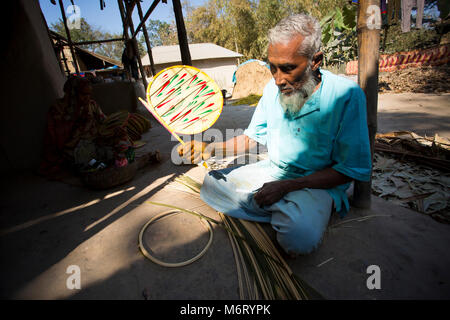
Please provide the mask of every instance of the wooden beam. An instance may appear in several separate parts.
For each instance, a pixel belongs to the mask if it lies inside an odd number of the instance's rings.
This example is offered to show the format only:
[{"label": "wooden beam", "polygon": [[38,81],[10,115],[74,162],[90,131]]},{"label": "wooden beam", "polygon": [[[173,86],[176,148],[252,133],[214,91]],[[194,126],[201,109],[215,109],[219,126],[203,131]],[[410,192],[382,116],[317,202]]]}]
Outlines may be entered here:
[{"label": "wooden beam", "polygon": [[[122,0],[117,0],[118,5],[123,27],[124,46],[126,49],[126,42],[129,38],[128,32],[127,23],[125,16],[124,8]],[[131,75],[125,67],[124,65],[124,69],[129,80],[131,81]]]},{"label": "wooden beam", "polygon": [[122,38],[117,38],[113,39],[97,40],[89,41],[85,41],[73,43],[73,45],[85,45],[101,43],[114,42],[124,41],[126,39]]},{"label": "wooden beam", "polygon": [[[378,92],[378,78],[379,56],[380,33],[381,23],[377,18],[381,18],[379,0],[360,0],[359,4],[357,28],[358,38],[358,83],[365,93],[367,104],[367,117],[370,145],[372,156],[373,163],[374,142],[377,129],[377,114]],[[365,182],[355,181],[352,206],[363,208],[370,208],[371,204],[371,181]],[[379,26],[375,23],[379,22]],[[379,8],[377,13],[376,8]],[[375,10],[368,10],[371,8]]]},{"label": "wooden beam", "polygon": [[[140,56],[139,49],[136,39],[132,38],[131,40],[136,42],[136,48],[133,44],[134,51],[138,61],[138,64],[141,75],[145,90],[147,89],[148,83],[146,78],[146,74],[142,64],[142,61]],[[132,19],[132,9],[131,7],[131,11],[129,6],[127,6],[126,9],[126,14],[127,24],[130,30],[130,33],[133,34],[134,32],[134,25]]]},{"label": "wooden beam", "polygon": [[140,24],[138,26],[132,35],[133,40],[137,35],[141,28],[145,23],[150,15],[156,7],[160,1],[161,0],[154,0],[150,7],[143,18],[140,18],[141,20]]},{"label": "wooden beam", "polygon": [[173,0],[173,4],[176,22],[177,28],[178,39],[180,48],[181,56],[183,65],[192,65],[191,57],[188,44],[187,35],[184,22],[180,0]]},{"label": "wooden beam", "polygon": [[[155,76],[156,72],[155,70],[153,57],[150,43],[149,38],[145,24],[145,22],[142,26],[142,28],[146,44],[147,48],[147,53],[149,57],[151,72],[152,72],[152,76]],[[136,2],[137,5],[139,17],[142,23],[143,18],[143,14],[141,6],[139,1]]]},{"label": "wooden beam", "polygon": [[64,46],[61,42],[61,40],[57,39],[59,40],[56,40],[58,44],[58,46],[62,55],[62,59],[64,63],[65,68],[65,72],[67,72],[67,76],[70,76],[70,70],[67,63],[67,59],[64,52]]},{"label": "wooden beam", "polygon": [[122,0],[117,0],[121,17],[123,26],[123,33],[125,41],[129,39],[127,24],[127,22],[126,18],[125,11]]},{"label": "wooden beam", "polygon": [[67,37],[68,44],[70,48],[71,53],[73,62],[74,62],[74,65],[77,75],[79,75],[79,70],[77,61],[75,53],[73,46],[73,44],[71,40],[70,31],[67,24],[67,19],[65,13],[63,2],[62,0],[59,0],[59,3],[62,16],[65,29]]}]

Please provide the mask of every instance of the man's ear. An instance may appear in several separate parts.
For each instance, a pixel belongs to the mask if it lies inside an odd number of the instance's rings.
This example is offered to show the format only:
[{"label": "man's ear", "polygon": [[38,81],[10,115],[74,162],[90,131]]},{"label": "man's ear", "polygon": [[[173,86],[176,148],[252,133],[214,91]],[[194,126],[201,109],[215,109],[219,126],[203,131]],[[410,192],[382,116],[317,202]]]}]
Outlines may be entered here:
[{"label": "man's ear", "polygon": [[312,70],[315,71],[319,68],[323,60],[323,52],[319,51],[312,57]]}]

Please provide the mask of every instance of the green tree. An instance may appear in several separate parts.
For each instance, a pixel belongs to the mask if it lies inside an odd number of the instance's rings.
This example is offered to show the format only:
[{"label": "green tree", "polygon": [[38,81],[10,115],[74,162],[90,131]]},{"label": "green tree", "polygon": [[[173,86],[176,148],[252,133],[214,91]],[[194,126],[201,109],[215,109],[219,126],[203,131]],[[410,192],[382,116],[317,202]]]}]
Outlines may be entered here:
[{"label": "green tree", "polygon": [[[99,40],[103,36],[103,32],[100,29],[92,27],[84,18],[80,18],[80,28],[77,28],[70,30],[70,34],[72,42],[78,42]],[[64,24],[62,19],[59,19],[57,23],[52,23],[49,29],[51,29],[67,39],[67,36]],[[80,46],[81,48],[93,51],[95,52],[98,48],[100,44],[93,44],[87,45]]]},{"label": "green tree", "polygon": [[[189,43],[194,43],[211,42],[223,46],[233,44],[232,37],[232,33],[224,15],[225,5],[225,1],[219,0],[209,0],[204,6],[200,6],[187,12],[186,18],[185,20]],[[228,48],[235,50],[234,46]]]},{"label": "green tree", "polygon": [[[116,38],[122,38],[123,34],[112,34],[107,32],[103,32],[100,28],[93,27],[83,18],[80,19],[80,28],[70,30],[71,40],[76,43],[77,42],[91,41]],[[122,54],[124,49],[124,45],[123,41],[117,41],[113,42],[98,44],[80,45],[79,47],[108,57],[116,60],[121,61]],[[62,18],[56,23],[51,24],[50,28],[62,36],[67,38],[66,32]],[[138,42],[139,44],[140,51],[143,50],[142,43]]]},{"label": "green tree", "polygon": [[[255,12],[256,20],[257,36],[256,40],[253,45],[253,49],[252,51],[255,58],[263,60],[266,60],[268,43],[267,35],[269,30],[275,26],[281,19],[288,15],[288,11],[287,4],[284,0],[260,0],[258,4],[257,8]],[[297,0],[296,4],[301,4]],[[296,12],[295,10],[290,12]]]},{"label": "green tree", "polygon": [[267,31],[282,19],[290,14],[303,12],[307,12],[320,19],[327,13],[330,8],[343,8],[348,0],[305,0],[301,1],[295,0],[210,0],[202,6],[192,8],[184,1],[184,8],[189,42],[211,42],[243,54],[245,59],[255,58],[265,60],[267,53]]},{"label": "green tree", "polygon": [[[122,54],[124,50],[125,46],[123,41],[116,41],[114,42],[110,42],[104,43],[100,45],[96,52],[102,55],[109,57],[118,61],[121,61]],[[122,38],[123,34],[115,34],[105,33],[102,38],[105,39]]]},{"label": "green tree", "polygon": [[[248,0],[230,0],[225,7],[226,13],[228,17],[227,26],[224,30],[228,35],[227,40],[233,42],[237,50],[238,50],[247,58],[253,58],[257,56],[259,52],[258,50],[258,46],[254,44],[255,41],[258,37],[258,31],[256,17],[254,14],[255,9],[256,9],[253,2]],[[231,48],[232,43],[225,43]],[[242,28],[244,28],[245,32],[241,32]]]},{"label": "green tree", "polygon": [[321,20],[322,36],[322,50],[324,53],[324,65],[336,65],[343,64],[351,60],[356,59],[357,53],[357,34],[356,30],[357,8],[349,5],[342,8],[338,7],[334,8]]},{"label": "green tree", "polygon": [[151,18],[147,24],[147,31],[149,36],[149,40],[152,47],[159,46],[168,45],[172,45],[177,44],[178,39],[177,36],[177,32],[176,27],[174,21],[170,24],[166,22],[159,20],[153,20]]}]

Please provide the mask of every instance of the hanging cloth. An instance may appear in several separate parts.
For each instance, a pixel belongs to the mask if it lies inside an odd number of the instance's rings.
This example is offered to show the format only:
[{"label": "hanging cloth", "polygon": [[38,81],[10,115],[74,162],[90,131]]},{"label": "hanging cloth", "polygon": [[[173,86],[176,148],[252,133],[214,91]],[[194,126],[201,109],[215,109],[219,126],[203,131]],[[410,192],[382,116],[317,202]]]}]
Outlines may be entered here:
[{"label": "hanging cloth", "polygon": [[422,24],[424,8],[424,0],[402,0],[401,3],[402,22],[401,24],[402,32],[409,32],[411,27],[411,12],[413,7],[417,7],[416,22],[416,27],[418,28],[422,28]]}]

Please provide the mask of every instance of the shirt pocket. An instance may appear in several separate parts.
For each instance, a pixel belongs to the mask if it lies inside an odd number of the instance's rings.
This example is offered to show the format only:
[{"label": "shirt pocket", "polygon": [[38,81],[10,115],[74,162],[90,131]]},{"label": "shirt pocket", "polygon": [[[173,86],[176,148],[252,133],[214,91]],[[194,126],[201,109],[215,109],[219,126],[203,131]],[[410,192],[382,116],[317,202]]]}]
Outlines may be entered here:
[{"label": "shirt pocket", "polygon": [[333,144],[333,137],[329,131],[319,125],[302,125],[302,122],[294,125],[290,127],[291,133],[302,147],[305,161],[308,162],[310,167],[322,166],[331,156],[331,152]]},{"label": "shirt pocket", "polygon": [[291,134],[297,139],[301,139],[303,144],[309,147],[318,148],[324,141],[322,134],[318,127],[318,126],[305,125],[299,121],[300,122],[291,124],[289,129]]}]

